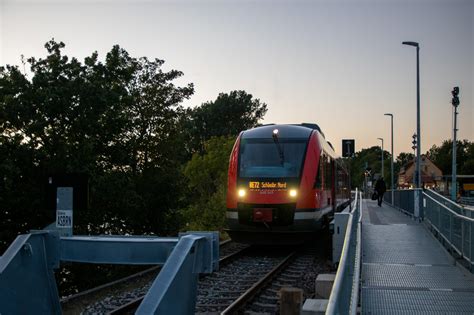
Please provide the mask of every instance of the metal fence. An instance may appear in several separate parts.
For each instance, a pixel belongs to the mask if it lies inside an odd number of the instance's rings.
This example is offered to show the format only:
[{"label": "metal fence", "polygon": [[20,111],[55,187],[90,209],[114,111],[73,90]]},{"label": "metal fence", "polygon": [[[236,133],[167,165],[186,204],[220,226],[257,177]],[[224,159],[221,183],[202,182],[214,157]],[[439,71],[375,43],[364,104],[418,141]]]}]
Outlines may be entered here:
[{"label": "metal fence", "polygon": [[[423,213],[422,200],[421,195],[422,189],[409,189],[405,190],[397,190],[393,191],[393,195],[394,203],[392,203],[392,190],[387,191],[384,195],[384,201],[392,205],[402,211],[416,218],[423,218],[424,214]],[[416,211],[416,205],[415,200],[417,192],[419,195],[418,202],[418,206],[419,212]]]},{"label": "metal fence", "polygon": [[353,209],[349,217],[340,261],[326,311],[326,314],[356,314],[358,305],[359,295],[360,270],[361,262],[361,220],[362,216],[361,203],[361,193],[356,191],[355,201],[354,199]]},{"label": "metal fence", "polygon": [[425,210],[425,220],[445,245],[447,245],[469,264],[472,273],[474,270],[474,208],[462,206],[431,190],[427,190],[423,192],[423,207]]}]

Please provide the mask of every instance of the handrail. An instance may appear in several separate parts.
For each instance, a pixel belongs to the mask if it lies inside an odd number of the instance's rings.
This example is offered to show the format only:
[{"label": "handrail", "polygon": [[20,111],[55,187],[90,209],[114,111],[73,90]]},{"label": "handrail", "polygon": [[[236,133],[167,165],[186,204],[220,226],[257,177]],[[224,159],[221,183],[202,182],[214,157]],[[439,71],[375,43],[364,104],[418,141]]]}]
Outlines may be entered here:
[{"label": "handrail", "polygon": [[[344,241],[342,249],[341,257],[336,275],[329,299],[326,314],[339,314],[338,308],[342,292],[344,288],[344,279],[347,272],[349,272],[347,267],[349,258],[351,259],[349,252],[350,251],[352,235],[354,226],[356,227],[357,228],[361,221],[360,210],[360,192],[356,191],[356,195],[354,203],[354,210],[350,213],[347,224]],[[350,302],[353,300],[358,301],[358,284],[359,278],[352,278],[352,286],[354,283],[354,279],[355,279],[357,291],[351,290],[351,296],[355,293],[355,299],[351,297],[350,301],[343,301],[343,303],[349,302],[349,306],[351,314],[355,314],[354,312],[357,308],[357,301],[355,306]],[[361,271],[356,269],[355,274],[359,275]],[[359,215],[359,218],[354,218],[354,214]],[[353,220],[358,220],[355,225],[353,224]],[[360,247],[356,246],[356,250],[360,250]],[[357,253],[355,253],[355,258],[357,261]],[[358,234],[356,238],[359,238]]]},{"label": "handrail", "polygon": [[[354,286],[352,294],[355,292],[355,299],[351,298],[351,306],[350,310],[352,315],[357,315],[357,309],[359,289],[360,281],[359,281],[361,273],[361,256],[362,234],[361,236],[362,230],[362,209],[360,204],[359,211],[359,217],[357,229],[357,236],[356,247],[354,273],[353,282]],[[358,201],[361,203],[363,200]],[[352,304],[355,303],[355,305]]]},{"label": "handrail", "polygon": [[[461,219],[466,220],[472,222],[474,222],[474,218],[471,218],[457,213],[451,209],[434,198],[429,195],[425,193],[423,195],[429,198],[433,201],[447,210],[457,217]],[[460,207],[461,206],[454,204],[458,207]]]},{"label": "handrail", "polygon": [[461,207],[466,210],[474,211],[474,207],[467,205],[461,205],[442,195],[431,189],[427,189],[427,190],[436,194],[440,197],[446,201],[450,203],[454,206],[459,207]]}]

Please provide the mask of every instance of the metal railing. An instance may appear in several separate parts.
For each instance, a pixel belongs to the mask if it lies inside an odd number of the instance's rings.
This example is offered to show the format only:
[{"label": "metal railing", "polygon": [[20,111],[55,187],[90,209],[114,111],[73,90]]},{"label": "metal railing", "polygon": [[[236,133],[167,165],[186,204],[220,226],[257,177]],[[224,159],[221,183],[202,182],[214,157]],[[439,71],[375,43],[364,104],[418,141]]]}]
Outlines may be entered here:
[{"label": "metal railing", "polygon": [[29,234],[18,236],[12,244],[0,258],[0,314],[61,314],[60,303],[54,273],[61,261],[91,263],[148,265],[153,264],[164,265],[135,314],[193,314],[196,302],[198,275],[202,273],[210,273],[218,269],[219,249],[219,236],[217,232],[190,232],[190,234],[183,234],[178,238],[135,236],[82,236],[60,237],[58,231],[34,231]]},{"label": "metal railing", "polygon": [[393,191],[393,197],[394,201],[392,205],[392,195],[391,190],[387,191],[384,195],[384,201],[390,204],[397,208],[403,212],[414,217],[423,217],[423,209],[421,206],[422,199],[420,195],[419,202],[419,206],[420,212],[416,214],[415,203],[415,193],[417,192],[421,193],[422,189],[408,189],[406,190],[397,190]]},{"label": "metal railing", "polygon": [[361,221],[362,217],[361,202],[361,193],[356,191],[356,196],[354,201],[353,208],[348,220],[344,242],[340,261],[329,299],[326,314],[356,314],[359,298],[360,267],[361,265]]},{"label": "metal railing", "polygon": [[425,220],[441,239],[441,241],[445,243],[463,259],[467,261],[472,272],[474,272],[474,208],[462,206],[439,194],[431,190],[427,190],[423,192],[423,204],[425,211]]}]

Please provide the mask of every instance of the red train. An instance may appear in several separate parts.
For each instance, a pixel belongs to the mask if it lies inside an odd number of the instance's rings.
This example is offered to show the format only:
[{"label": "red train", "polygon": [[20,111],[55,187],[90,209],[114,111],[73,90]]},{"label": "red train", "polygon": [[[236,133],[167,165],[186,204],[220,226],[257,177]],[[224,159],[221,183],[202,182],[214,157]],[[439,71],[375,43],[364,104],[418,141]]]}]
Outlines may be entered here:
[{"label": "red train", "polygon": [[298,125],[266,125],[241,132],[234,145],[230,158],[228,174],[227,211],[228,232],[231,238],[236,241],[255,244],[294,243],[300,242],[310,237],[327,222],[334,213],[350,203],[350,182],[349,175],[341,159],[337,157],[331,144],[325,140],[324,135],[316,124],[302,124]]}]

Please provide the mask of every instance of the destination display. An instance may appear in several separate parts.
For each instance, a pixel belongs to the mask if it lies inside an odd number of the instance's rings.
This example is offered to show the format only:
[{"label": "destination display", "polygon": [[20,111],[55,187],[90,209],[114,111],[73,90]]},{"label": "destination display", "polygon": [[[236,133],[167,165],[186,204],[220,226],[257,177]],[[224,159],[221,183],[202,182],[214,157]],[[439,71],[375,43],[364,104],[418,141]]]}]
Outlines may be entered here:
[{"label": "destination display", "polygon": [[287,188],[287,183],[285,182],[281,182],[257,181],[250,181],[249,184],[249,189],[252,190],[267,189],[286,190]]}]

